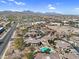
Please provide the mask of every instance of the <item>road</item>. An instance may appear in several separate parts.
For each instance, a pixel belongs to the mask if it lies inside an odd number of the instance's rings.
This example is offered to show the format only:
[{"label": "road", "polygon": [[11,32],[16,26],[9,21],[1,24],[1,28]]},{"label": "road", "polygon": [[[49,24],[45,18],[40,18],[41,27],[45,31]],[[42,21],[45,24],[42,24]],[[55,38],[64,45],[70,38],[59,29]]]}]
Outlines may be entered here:
[{"label": "road", "polygon": [[3,55],[8,43],[11,39],[11,37],[15,29],[17,24],[13,24],[11,27],[10,31],[8,32],[0,42],[2,41],[3,42],[0,46],[0,59],[2,58],[2,54]]},{"label": "road", "polygon": [[75,44],[65,40],[61,40],[68,43],[75,49],[77,54],[79,55],[79,47],[75,46]]},{"label": "road", "polygon": [[78,47],[74,45],[73,44],[73,48],[78,52],[79,55],[79,47]]}]

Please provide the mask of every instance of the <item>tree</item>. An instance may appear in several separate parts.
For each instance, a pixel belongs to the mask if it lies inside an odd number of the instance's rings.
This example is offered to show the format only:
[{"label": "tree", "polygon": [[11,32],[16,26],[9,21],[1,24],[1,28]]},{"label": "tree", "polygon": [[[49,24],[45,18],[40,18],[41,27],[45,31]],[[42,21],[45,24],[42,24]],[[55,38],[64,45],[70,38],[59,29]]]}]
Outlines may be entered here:
[{"label": "tree", "polygon": [[11,15],[9,16],[8,17],[8,21],[12,22],[14,19],[15,18]]},{"label": "tree", "polygon": [[14,41],[14,45],[16,49],[23,49],[24,45],[24,41],[23,38],[19,37],[21,38],[16,38]]},{"label": "tree", "polygon": [[25,52],[24,57],[28,59],[33,59],[34,58],[33,55],[33,51],[28,52],[30,53],[26,53]]},{"label": "tree", "polygon": [[22,29],[23,36],[27,31],[28,33],[28,30],[29,29],[26,28]]},{"label": "tree", "polygon": [[74,22],[73,21],[69,21],[70,26],[74,26]]}]

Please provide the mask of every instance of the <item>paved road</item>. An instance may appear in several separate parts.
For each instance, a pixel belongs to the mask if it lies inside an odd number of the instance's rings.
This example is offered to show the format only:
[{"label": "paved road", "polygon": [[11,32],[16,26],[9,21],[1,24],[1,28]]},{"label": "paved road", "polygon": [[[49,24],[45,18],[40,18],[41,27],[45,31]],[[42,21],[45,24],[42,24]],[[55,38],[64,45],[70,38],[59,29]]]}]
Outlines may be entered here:
[{"label": "paved road", "polygon": [[73,47],[78,53],[79,55],[79,47],[73,46]]},{"label": "paved road", "polygon": [[3,42],[0,46],[0,59],[1,59],[2,56],[8,43],[11,39],[11,37],[15,29],[17,24],[13,24],[13,25],[10,30],[0,42],[2,41]]},{"label": "paved road", "polygon": [[73,43],[71,43],[65,40],[61,40],[64,41],[70,44],[77,52],[75,53],[79,54],[79,47],[75,46],[75,44]]}]

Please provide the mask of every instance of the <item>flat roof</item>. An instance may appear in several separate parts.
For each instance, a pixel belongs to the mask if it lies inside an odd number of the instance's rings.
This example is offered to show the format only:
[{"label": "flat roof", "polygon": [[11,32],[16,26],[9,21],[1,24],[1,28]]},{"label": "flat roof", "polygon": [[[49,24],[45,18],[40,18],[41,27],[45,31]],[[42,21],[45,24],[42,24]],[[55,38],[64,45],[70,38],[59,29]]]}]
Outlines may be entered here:
[{"label": "flat roof", "polygon": [[42,41],[39,39],[37,39],[29,37],[30,38],[26,39],[27,43],[38,43]]}]

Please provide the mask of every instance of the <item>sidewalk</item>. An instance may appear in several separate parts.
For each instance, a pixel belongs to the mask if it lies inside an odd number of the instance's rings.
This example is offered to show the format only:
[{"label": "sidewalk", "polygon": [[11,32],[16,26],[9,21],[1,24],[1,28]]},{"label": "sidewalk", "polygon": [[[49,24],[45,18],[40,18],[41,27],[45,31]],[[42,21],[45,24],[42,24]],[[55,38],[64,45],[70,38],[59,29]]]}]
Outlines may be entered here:
[{"label": "sidewalk", "polygon": [[11,42],[10,40],[7,46],[1,59],[4,59],[5,57],[5,55],[9,47],[10,47]]}]

